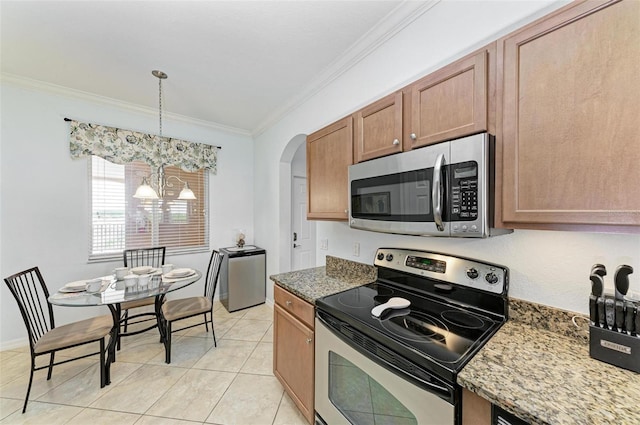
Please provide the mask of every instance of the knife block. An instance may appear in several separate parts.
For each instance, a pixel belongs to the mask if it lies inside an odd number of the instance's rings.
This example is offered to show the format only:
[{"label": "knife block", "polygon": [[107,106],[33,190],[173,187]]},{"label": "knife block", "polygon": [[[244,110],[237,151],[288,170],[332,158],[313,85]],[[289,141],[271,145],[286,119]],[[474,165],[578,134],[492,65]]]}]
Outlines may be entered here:
[{"label": "knife block", "polygon": [[589,339],[590,348],[589,352],[591,357],[598,360],[623,368],[640,373],[640,336],[633,336],[615,331],[590,325],[589,329],[590,341]]}]

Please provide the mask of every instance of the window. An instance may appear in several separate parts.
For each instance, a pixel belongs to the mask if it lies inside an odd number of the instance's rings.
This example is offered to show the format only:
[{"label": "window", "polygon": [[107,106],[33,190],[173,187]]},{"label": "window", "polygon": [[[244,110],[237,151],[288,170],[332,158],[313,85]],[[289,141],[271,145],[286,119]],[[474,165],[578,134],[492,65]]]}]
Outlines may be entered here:
[{"label": "window", "polygon": [[[208,222],[206,218],[208,203],[208,171],[204,169],[191,173],[172,166],[164,166],[165,176],[171,187],[167,185],[163,199],[153,201],[136,199],[133,195],[144,176],[149,176],[152,171],[149,165],[138,161],[124,165],[118,165],[93,155],[90,162],[91,196],[91,224],[90,259],[112,258],[120,255],[124,249],[157,246],[166,246],[168,253],[208,250]],[[197,200],[179,200],[178,196],[184,184],[171,176],[175,176],[188,183],[196,196]]]}]

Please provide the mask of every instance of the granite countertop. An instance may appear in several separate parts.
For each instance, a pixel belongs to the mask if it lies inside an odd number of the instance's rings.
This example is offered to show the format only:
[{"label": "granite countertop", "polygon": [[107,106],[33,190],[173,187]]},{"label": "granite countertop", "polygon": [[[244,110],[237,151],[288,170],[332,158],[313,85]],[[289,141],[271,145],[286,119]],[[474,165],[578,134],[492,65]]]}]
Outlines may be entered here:
[{"label": "granite countertop", "polygon": [[336,257],[326,256],[326,266],[284,273],[270,276],[270,279],[280,286],[314,305],[316,299],[375,281],[377,277],[377,269],[373,266],[342,259]]},{"label": "granite countertop", "polygon": [[578,329],[571,322],[572,313],[557,311],[539,305],[513,300],[510,304],[510,319],[473,358],[458,375],[458,383],[493,403],[533,424],[640,424],[640,374],[610,365],[590,357],[588,341],[588,323],[582,315],[577,318]]}]

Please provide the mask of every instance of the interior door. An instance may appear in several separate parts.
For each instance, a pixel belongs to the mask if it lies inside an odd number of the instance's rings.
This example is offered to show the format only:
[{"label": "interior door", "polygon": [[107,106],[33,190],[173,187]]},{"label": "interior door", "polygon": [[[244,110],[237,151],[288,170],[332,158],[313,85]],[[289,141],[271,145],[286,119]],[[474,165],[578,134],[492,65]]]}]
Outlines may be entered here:
[{"label": "interior door", "polygon": [[292,222],[292,270],[299,270],[315,266],[315,223],[307,220],[307,185],[306,178],[293,176]]}]

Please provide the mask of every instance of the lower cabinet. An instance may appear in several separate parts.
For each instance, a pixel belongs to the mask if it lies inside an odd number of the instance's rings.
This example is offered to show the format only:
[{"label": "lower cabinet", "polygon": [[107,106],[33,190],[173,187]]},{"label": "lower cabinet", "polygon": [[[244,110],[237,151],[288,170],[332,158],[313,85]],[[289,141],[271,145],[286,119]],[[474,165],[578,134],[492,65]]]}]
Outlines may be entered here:
[{"label": "lower cabinet", "polygon": [[314,419],[314,306],[274,284],[274,296],[275,302],[274,309],[273,364],[274,374],[282,384],[289,395],[311,425]]},{"label": "lower cabinet", "polygon": [[466,389],[463,389],[462,402],[462,425],[491,425],[491,403],[485,399]]}]

